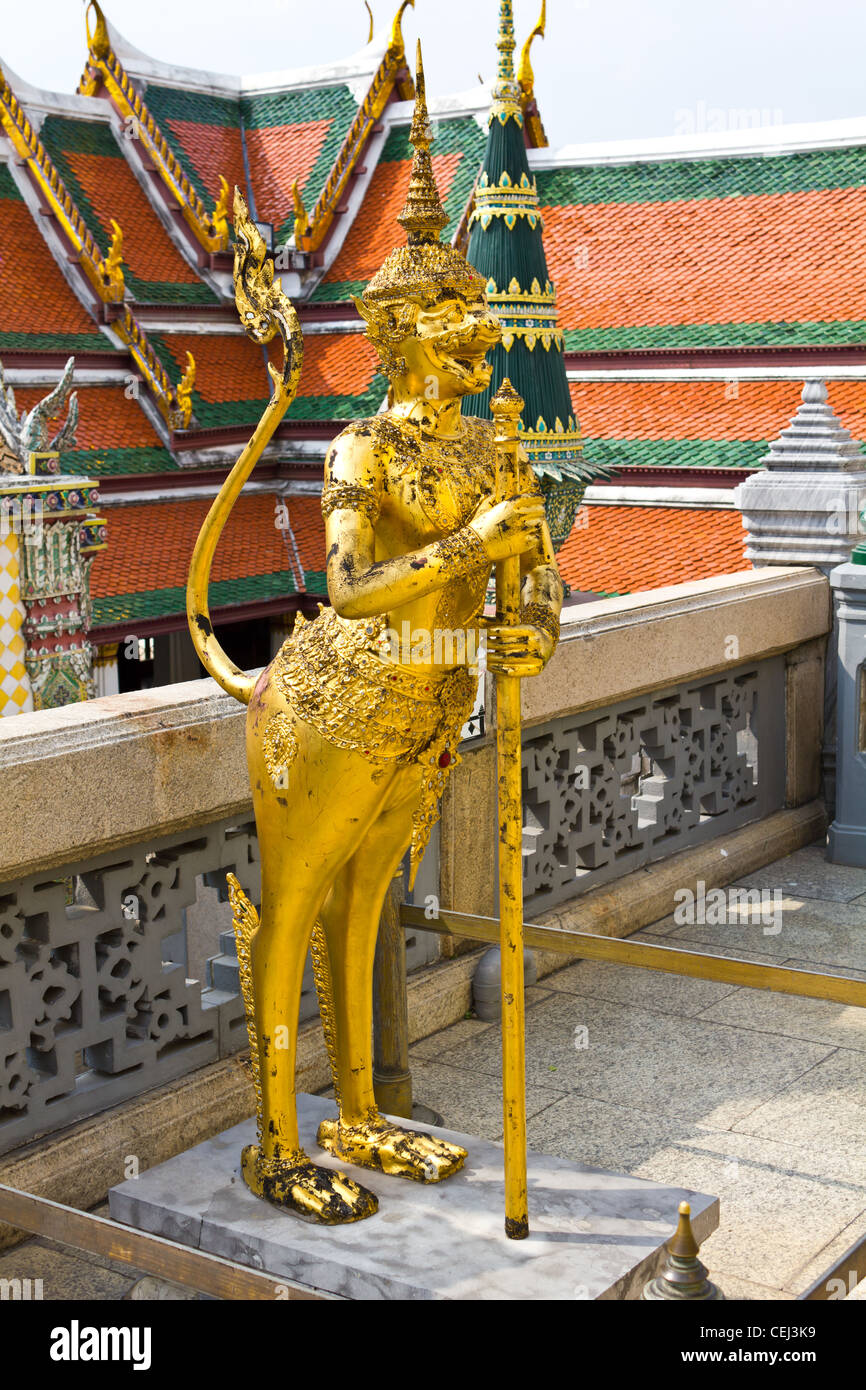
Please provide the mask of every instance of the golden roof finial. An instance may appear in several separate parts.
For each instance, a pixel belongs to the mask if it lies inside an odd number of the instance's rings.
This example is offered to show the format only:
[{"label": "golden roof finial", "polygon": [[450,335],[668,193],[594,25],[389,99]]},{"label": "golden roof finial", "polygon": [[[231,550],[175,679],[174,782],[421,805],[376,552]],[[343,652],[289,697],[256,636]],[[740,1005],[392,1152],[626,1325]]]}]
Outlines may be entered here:
[{"label": "golden roof finial", "polygon": [[409,139],[415,150],[406,204],[396,220],[406,230],[408,246],[414,246],[439,241],[440,233],[449,220],[441,202],[434,175],[429,151],[433,140],[426,99],[426,87],[420,39],[417,48],[416,99]]},{"label": "golden roof finial", "polygon": [[374,19],[372,10],[370,5],[369,0],[363,0],[369,16],[369,25],[368,44],[372,42],[374,35]]},{"label": "golden roof finial", "polygon": [[292,186],[293,205],[295,214],[294,221],[294,231],[296,248],[299,250],[303,249],[303,241],[308,235],[310,231],[310,220],[302,196],[298,180],[294,179]]},{"label": "golden roof finial", "polygon": [[192,414],[192,394],[196,379],[196,365],[195,360],[191,352],[187,351],[187,365],[182,377],[176,388],[176,398],[181,420],[181,427],[186,429],[189,425]]},{"label": "golden roof finial", "polygon": [[403,0],[393,21],[389,44],[389,52],[394,60],[405,55],[405,44],[402,29],[402,20],[404,12],[410,6],[414,7],[415,0]]},{"label": "golden roof finial", "polygon": [[542,0],[541,15],[535,27],[523,46],[517,77],[526,102],[530,101],[534,95],[534,74],[531,62],[530,52],[532,44],[536,37],[544,38],[545,34],[546,22],[546,0]]},{"label": "golden roof finial", "polygon": [[103,262],[103,271],[106,287],[113,291],[115,299],[119,302],[124,298],[124,275],[122,266],[123,258],[123,232],[116,220],[111,219],[112,235],[110,241],[108,253]]},{"label": "golden roof finial", "polygon": [[219,193],[215,203],[211,218],[215,234],[224,242],[224,248],[228,247],[230,240],[230,234],[228,217],[231,207],[231,192],[225,176],[220,175]]},{"label": "golden roof finial", "polygon": [[[97,0],[90,0],[85,16],[85,20],[89,51],[97,59],[103,59],[107,58],[111,48],[106,19]],[[95,13],[95,24],[92,32],[90,26],[90,14],[91,10]]]}]

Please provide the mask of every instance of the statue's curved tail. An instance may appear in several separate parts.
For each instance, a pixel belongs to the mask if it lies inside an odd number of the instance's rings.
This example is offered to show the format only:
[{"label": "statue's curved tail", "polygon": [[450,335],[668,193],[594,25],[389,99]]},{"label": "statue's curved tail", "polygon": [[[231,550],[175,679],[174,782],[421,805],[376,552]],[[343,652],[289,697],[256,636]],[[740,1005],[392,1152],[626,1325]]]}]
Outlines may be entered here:
[{"label": "statue's curved tail", "polygon": [[236,187],[234,200],[235,252],[234,278],[236,302],[241,321],[248,335],[260,345],[271,341],[278,332],[283,340],[284,358],[281,372],[269,365],[275,391],[251,438],[219,492],[203,524],[192,556],[187,587],[187,615],[192,640],[201,663],[220,686],[240,702],[248,705],[255,682],[230,660],[215,638],[208,609],[208,586],[213,557],[221,534],[243,486],[295,396],[302,363],[303,341],[297,313],[280,286],[273,283],[273,262],[267,258],[264,241],[249,216],[244,200]]}]

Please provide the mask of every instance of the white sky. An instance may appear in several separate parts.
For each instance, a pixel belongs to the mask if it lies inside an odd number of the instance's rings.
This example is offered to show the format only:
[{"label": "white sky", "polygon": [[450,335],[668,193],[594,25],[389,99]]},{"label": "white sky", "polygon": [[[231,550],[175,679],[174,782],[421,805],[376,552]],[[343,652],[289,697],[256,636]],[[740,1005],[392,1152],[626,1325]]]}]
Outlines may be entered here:
[{"label": "white sky", "polygon": [[[538,96],[551,144],[647,137],[756,123],[775,124],[866,115],[863,63],[866,50],[866,6],[853,0],[592,0],[549,0],[547,38],[534,46]],[[365,45],[368,19],[361,0],[104,0],[107,17],[134,45],[161,59],[217,71],[253,73],[331,61]],[[75,89],[85,56],[83,0],[0,0],[0,61],[35,85],[66,92]],[[421,34],[430,93],[461,90],[494,73],[497,0],[418,0],[403,24],[408,44]],[[535,23],[541,0],[514,0],[519,43]],[[378,28],[390,25],[398,0],[371,0]]]}]

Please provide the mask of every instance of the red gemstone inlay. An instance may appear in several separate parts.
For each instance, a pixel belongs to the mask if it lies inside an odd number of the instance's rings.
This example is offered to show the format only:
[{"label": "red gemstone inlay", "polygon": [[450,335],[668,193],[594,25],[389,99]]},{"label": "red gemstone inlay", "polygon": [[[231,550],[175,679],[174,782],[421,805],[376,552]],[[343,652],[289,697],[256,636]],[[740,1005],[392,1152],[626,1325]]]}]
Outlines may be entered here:
[{"label": "red gemstone inlay", "polygon": [[446,749],[439,757],[439,764],[440,768],[447,768],[451,762],[451,753]]}]

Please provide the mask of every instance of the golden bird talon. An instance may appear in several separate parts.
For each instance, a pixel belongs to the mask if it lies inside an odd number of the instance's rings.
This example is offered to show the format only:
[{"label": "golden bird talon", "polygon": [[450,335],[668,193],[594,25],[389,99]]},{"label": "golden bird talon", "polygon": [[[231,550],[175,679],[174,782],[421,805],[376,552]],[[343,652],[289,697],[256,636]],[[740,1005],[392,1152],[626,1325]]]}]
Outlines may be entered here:
[{"label": "golden bird talon", "polygon": [[468,1152],[461,1147],[431,1135],[398,1127],[379,1117],[373,1120],[350,1126],[336,1119],[321,1121],[317,1135],[317,1142],[325,1151],[354,1165],[378,1170],[389,1176],[399,1176],[426,1183],[439,1182],[457,1172],[464,1164]]},{"label": "golden bird talon", "polygon": [[331,1225],[352,1223],[373,1215],[378,1211],[378,1197],[342,1173],[315,1165],[301,1152],[283,1161],[265,1158],[257,1144],[244,1147],[241,1159],[242,1175],[245,1183],[255,1195],[308,1221]]}]

